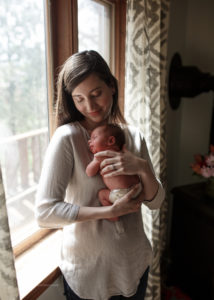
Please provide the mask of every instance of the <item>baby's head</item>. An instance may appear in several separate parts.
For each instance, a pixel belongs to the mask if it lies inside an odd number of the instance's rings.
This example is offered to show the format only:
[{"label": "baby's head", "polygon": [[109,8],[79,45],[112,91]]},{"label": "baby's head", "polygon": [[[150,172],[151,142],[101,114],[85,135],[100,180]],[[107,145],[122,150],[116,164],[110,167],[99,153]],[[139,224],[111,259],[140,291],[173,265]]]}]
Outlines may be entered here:
[{"label": "baby's head", "polygon": [[89,146],[92,153],[94,153],[108,149],[111,149],[117,151],[122,150],[122,148],[125,143],[125,136],[123,131],[118,125],[112,124],[108,124],[106,125],[98,126],[92,131],[90,140],[89,141]]}]

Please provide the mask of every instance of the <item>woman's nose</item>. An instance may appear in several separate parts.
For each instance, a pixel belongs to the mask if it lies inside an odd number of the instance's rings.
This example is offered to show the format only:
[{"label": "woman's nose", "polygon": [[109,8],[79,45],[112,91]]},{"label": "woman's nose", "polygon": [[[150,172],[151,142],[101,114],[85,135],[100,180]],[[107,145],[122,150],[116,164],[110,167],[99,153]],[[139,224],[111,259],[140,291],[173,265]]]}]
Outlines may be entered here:
[{"label": "woman's nose", "polygon": [[90,112],[94,110],[95,105],[94,101],[92,101],[89,97],[86,102],[87,107],[87,111]]}]

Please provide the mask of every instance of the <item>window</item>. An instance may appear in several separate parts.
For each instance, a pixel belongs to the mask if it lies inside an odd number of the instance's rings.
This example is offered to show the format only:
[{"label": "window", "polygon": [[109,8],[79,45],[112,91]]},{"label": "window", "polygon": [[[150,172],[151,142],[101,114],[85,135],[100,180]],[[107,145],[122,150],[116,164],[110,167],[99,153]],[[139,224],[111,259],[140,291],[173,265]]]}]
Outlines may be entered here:
[{"label": "window", "polygon": [[78,0],[78,39],[79,51],[88,50],[95,50],[101,54],[105,59],[114,72],[114,58],[115,54],[114,47],[114,8],[115,10],[114,4],[105,1],[85,0]]},{"label": "window", "polygon": [[[49,65],[49,79],[53,75],[52,86],[56,78],[59,67],[69,55],[77,51],[77,45],[79,41],[79,50],[94,49],[101,53],[114,71],[121,85],[123,72],[121,61],[124,49],[121,39],[125,36],[119,33],[124,30],[125,0],[115,1],[81,0],[53,1],[49,2],[40,0],[14,0],[8,1],[2,0],[0,4],[0,33],[1,37],[0,60],[0,74],[1,78],[0,85],[1,96],[0,109],[0,160],[7,203],[12,242],[13,246],[17,245],[27,237],[38,230],[34,217],[34,200],[44,155],[48,142],[48,113],[45,50],[44,2],[49,9],[46,16],[50,18],[49,32],[47,39],[51,37],[49,53],[53,53],[48,57]],[[77,34],[77,19],[79,19],[79,34]],[[48,110],[52,109],[51,103]],[[53,74],[50,73],[52,67]],[[79,5],[79,13],[77,8]]]},{"label": "window", "polygon": [[33,233],[38,230],[34,216],[34,202],[36,190],[41,170],[43,158],[48,142],[48,120],[47,97],[46,74],[45,47],[44,24],[44,9],[42,0],[5,0],[0,2],[0,18],[1,22],[0,31],[1,40],[0,57],[0,89],[1,93],[0,112],[0,160],[7,203],[9,223],[11,231],[12,246],[14,246],[18,244]]}]

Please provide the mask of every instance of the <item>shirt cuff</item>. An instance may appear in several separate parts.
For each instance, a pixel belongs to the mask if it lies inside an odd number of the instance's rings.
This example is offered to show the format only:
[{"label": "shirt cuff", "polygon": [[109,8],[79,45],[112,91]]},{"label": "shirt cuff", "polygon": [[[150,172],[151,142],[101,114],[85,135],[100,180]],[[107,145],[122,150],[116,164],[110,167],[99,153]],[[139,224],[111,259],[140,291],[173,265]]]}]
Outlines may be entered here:
[{"label": "shirt cuff", "polygon": [[77,219],[78,214],[79,212],[80,206],[75,204],[73,204],[73,212],[72,221]]},{"label": "shirt cuff", "polygon": [[162,185],[158,179],[158,184],[159,184],[157,192],[155,196],[150,200],[144,200],[142,203],[148,207],[148,208],[152,210],[154,209],[158,209],[160,208],[163,201],[165,197],[165,191]]}]

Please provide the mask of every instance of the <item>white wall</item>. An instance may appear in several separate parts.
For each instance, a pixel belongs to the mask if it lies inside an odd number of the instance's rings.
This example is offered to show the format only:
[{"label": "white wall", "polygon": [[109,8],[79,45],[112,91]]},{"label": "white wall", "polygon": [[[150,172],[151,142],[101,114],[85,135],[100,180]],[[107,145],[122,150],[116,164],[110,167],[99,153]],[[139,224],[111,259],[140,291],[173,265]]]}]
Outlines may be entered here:
[{"label": "white wall", "polygon": [[[180,107],[174,111],[168,106],[167,139],[168,152],[167,156],[168,160],[168,185],[170,191],[172,187],[199,181],[198,177],[192,176],[192,171],[189,166],[193,160],[194,153],[207,153],[209,144],[209,137],[211,122],[211,117],[213,98],[213,92],[208,93],[204,93],[193,98],[182,98]],[[171,0],[171,7],[168,52],[170,62],[172,57],[175,52],[179,52],[182,59],[183,65],[196,66],[202,71],[214,75],[214,20],[213,16],[214,8],[214,0]]]},{"label": "white wall", "polygon": [[[211,115],[214,96],[212,92],[201,94],[193,98],[182,98],[180,106],[177,110],[172,110],[168,100],[167,115],[167,171],[168,197],[170,200],[168,226],[168,243],[170,239],[171,213],[173,206],[171,190],[174,187],[201,181],[198,176],[193,176],[190,166],[194,159],[193,155],[197,153],[206,154],[208,150],[210,128],[211,126]],[[214,75],[214,20],[213,16],[214,8],[214,0],[171,0],[168,48],[168,71],[170,66],[171,58],[177,51],[181,56],[183,66],[196,66],[202,71]]]}]

